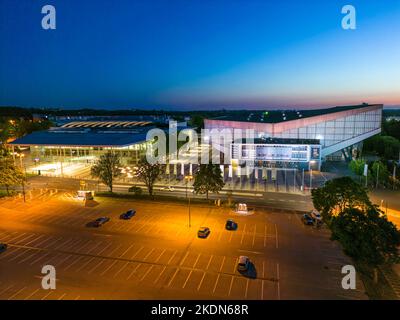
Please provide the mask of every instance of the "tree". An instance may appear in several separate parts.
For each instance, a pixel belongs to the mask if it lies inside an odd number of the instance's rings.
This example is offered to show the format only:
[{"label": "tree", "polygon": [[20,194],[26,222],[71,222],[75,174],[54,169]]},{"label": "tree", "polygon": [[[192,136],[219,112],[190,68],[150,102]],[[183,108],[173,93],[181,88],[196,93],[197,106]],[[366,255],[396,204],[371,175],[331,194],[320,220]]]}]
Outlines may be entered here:
[{"label": "tree", "polygon": [[151,164],[144,158],[139,161],[139,166],[136,172],[138,179],[144,183],[146,185],[149,195],[154,199],[153,189],[155,181],[156,181],[161,173],[161,165],[157,163],[153,164]]},{"label": "tree", "polygon": [[374,272],[374,281],[377,282],[377,267],[382,264],[388,262],[395,262],[398,258],[398,250],[397,248],[400,244],[400,232],[392,222],[388,221],[387,217],[374,206],[372,206],[364,211],[357,208],[346,208],[336,216],[332,218],[330,226],[332,233],[331,240],[338,240],[341,244],[345,253],[354,259],[356,263],[361,263],[373,268]]},{"label": "tree", "polygon": [[360,159],[355,159],[357,160],[353,160],[349,163],[349,167],[351,171],[355,174],[359,176],[362,176],[364,172],[365,161]]},{"label": "tree", "polygon": [[375,161],[372,165],[370,172],[370,181],[374,183],[375,186],[380,185],[386,186],[388,185],[390,181],[389,176],[390,178],[390,174],[388,170],[386,165],[380,161]]},{"label": "tree", "polygon": [[224,184],[221,170],[219,165],[211,164],[202,164],[196,173],[195,172],[193,187],[196,194],[206,194],[206,198],[209,199],[209,192],[213,192],[218,193],[223,188]]},{"label": "tree", "polygon": [[24,175],[20,169],[14,165],[14,161],[13,160],[9,155],[1,153],[0,158],[0,185],[3,185],[6,189],[7,195],[11,195],[10,194],[9,190],[11,186],[20,185],[25,182],[24,181]]},{"label": "tree", "polygon": [[329,225],[333,213],[342,212],[347,208],[353,208],[357,207],[366,208],[373,206],[368,197],[367,191],[364,187],[349,177],[341,177],[327,181],[323,187],[312,190],[312,198],[314,206],[322,215],[326,223]]},{"label": "tree", "polygon": [[100,156],[100,159],[92,166],[91,171],[91,175],[100,179],[103,183],[109,187],[110,192],[114,191],[113,190],[113,185],[114,179],[121,175],[121,171],[120,166],[121,166],[119,154],[115,153],[110,151]]}]

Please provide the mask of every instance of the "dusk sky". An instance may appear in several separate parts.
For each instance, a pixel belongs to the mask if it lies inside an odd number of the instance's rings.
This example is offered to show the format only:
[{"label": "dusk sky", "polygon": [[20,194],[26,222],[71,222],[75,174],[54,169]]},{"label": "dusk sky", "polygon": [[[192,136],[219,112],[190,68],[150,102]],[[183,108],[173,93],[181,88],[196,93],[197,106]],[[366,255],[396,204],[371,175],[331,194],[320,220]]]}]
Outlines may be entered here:
[{"label": "dusk sky", "polygon": [[[400,0],[314,1],[196,0],[114,0],[0,0],[0,106],[79,108],[83,107],[116,109],[133,108],[207,109],[224,108],[289,108],[319,107],[366,102],[400,106]],[[56,30],[44,30],[41,26],[41,7],[47,4],[54,5],[57,11]],[[341,26],[342,15],[341,8],[347,4],[354,5],[357,13],[357,30],[344,30]]]}]

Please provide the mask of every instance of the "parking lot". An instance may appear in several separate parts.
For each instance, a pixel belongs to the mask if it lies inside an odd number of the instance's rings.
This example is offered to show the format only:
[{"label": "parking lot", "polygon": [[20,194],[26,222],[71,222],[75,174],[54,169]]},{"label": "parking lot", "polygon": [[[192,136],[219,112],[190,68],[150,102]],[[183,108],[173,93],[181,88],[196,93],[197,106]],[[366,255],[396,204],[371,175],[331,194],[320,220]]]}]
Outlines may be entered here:
[{"label": "parking lot", "polygon": [[[25,204],[19,200],[1,202],[0,211],[4,222],[0,226],[0,241],[9,244],[8,250],[0,254],[0,299],[239,299],[365,299],[362,284],[358,281],[356,290],[350,291],[341,289],[341,267],[351,262],[330,239],[327,230],[304,226],[298,214],[279,212],[263,208],[256,208],[253,215],[237,216],[231,209],[196,205],[191,205],[191,227],[188,226],[189,217],[187,204],[168,202],[135,201],[109,198],[97,198],[86,206],[67,192],[48,193]],[[57,289],[48,291],[41,288],[41,268],[45,265],[52,265],[56,268]],[[248,255],[254,267],[251,273],[241,274],[236,270],[239,255]],[[102,216],[107,216],[112,219],[101,228],[86,228],[87,222]],[[138,213],[130,220],[119,220],[119,214],[133,207]],[[199,239],[196,232],[200,226],[208,226],[212,230],[207,239]],[[230,218],[235,220],[239,226],[237,231],[225,231],[225,221]]]}]

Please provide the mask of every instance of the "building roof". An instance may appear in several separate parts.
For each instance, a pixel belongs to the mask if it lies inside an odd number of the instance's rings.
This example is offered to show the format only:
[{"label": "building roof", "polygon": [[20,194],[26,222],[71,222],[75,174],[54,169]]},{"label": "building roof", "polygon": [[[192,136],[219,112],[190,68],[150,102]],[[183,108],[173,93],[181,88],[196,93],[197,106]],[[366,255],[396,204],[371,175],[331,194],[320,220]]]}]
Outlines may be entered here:
[{"label": "building roof", "polygon": [[246,111],[232,112],[225,116],[221,116],[216,118],[212,118],[212,120],[217,120],[238,121],[245,122],[268,123],[279,123],[287,121],[295,120],[334,113],[344,111],[358,109],[372,106],[376,105],[362,104],[361,105],[345,106],[339,106],[331,108],[322,109],[304,110],[280,110],[268,111],[270,110],[262,111]]},{"label": "building roof", "polygon": [[105,147],[123,147],[146,141],[146,133],[142,131],[141,132],[127,131],[95,131],[87,129],[83,129],[81,130],[58,130],[38,131],[17,139],[11,142],[10,145],[33,146],[35,145],[40,146],[71,146],[78,147],[76,146]]},{"label": "building roof", "polygon": [[[307,139],[287,138],[279,138],[267,137],[265,138],[256,138],[252,140],[255,141],[251,144],[289,144],[308,145],[320,145],[320,140],[318,139]],[[242,144],[246,144],[247,142],[245,138],[244,137],[241,141]],[[236,140],[235,143],[239,143]]]}]

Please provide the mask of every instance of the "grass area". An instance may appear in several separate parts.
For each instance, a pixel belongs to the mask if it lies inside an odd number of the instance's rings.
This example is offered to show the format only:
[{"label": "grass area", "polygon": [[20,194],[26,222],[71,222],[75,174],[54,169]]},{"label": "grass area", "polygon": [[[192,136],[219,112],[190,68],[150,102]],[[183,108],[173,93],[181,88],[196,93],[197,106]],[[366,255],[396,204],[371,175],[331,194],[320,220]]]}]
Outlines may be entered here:
[{"label": "grass area", "polygon": [[372,300],[397,300],[397,297],[390,285],[387,281],[381,270],[382,269],[378,269],[378,283],[374,283],[373,278],[373,270],[371,267],[361,264],[356,264],[356,268],[365,287],[366,293],[368,297]]},{"label": "grass area", "polygon": [[9,197],[7,196],[11,197],[17,194],[19,193],[13,190],[9,190],[9,194],[7,194],[7,191],[2,189],[0,191],[0,198]]}]

